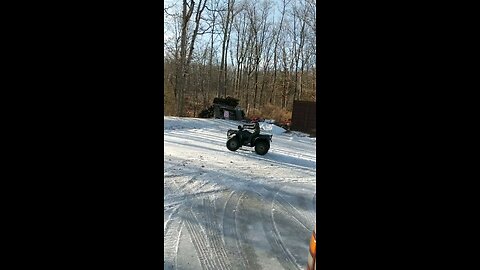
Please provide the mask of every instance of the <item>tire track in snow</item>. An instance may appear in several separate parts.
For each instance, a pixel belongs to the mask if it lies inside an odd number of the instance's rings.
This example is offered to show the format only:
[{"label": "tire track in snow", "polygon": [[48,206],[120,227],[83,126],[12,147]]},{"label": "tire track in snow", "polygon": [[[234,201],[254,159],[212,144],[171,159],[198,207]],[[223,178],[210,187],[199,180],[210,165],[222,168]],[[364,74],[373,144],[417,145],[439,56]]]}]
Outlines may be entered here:
[{"label": "tire track in snow", "polygon": [[183,203],[195,198],[206,196],[216,193],[225,191],[228,188],[214,188],[218,185],[215,183],[211,183],[208,181],[194,181],[198,177],[187,177],[188,180],[183,181],[179,179],[186,178],[184,177],[174,177],[172,183],[176,188],[176,192],[171,191],[170,187],[165,189],[170,191],[168,194],[164,195],[164,209],[167,209],[175,205]]},{"label": "tire track in snow", "polygon": [[268,192],[264,192],[263,196],[265,201],[268,202],[262,210],[262,223],[265,234],[273,252],[284,269],[298,269],[298,266],[294,258],[291,253],[290,253],[281,239],[276,226],[274,218],[274,203],[275,199],[273,194],[281,188],[277,188],[277,190],[268,190],[264,188]]},{"label": "tire track in snow", "polygon": [[172,182],[174,186],[175,186],[177,190],[181,191],[182,189],[181,190],[180,185],[183,183],[178,183],[178,179],[181,178],[183,178],[183,176],[179,176],[181,177],[177,177],[173,178],[173,181]]},{"label": "tire track in snow", "polygon": [[176,269],[177,258],[179,242],[181,236],[181,232],[183,227],[183,220],[178,217],[172,220],[169,228],[166,227],[164,230],[164,269]]},{"label": "tire track in snow", "polygon": [[194,193],[183,194],[179,195],[174,195],[165,199],[164,198],[164,209],[166,208],[165,207],[169,207],[182,203],[186,200],[207,196],[227,190],[227,188],[218,188],[220,189],[215,189],[203,191],[199,191]]},{"label": "tire track in snow", "polygon": [[170,225],[172,221],[172,217],[177,213],[180,207],[181,206],[178,206],[174,208],[174,209],[170,214],[166,222],[164,222],[164,239],[166,234],[166,233],[169,228],[169,224]]},{"label": "tire track in snow", "polygon": [[280,178],[277,176],[273,177],[270,177],[266,178],[267,181],[272,182],[291,183],[309,183],[313,184],[316,183],[316,178],[312,177],[298,176],[300,177],[282,177]]},{"label": "tire track in snow", "polygon": [[[208,182],[199,183],[195,180],[195,176],[191,177],[184,175],[174,175],[170,183],[176,188],[176,192],[168,194],[164,199],[164,209],[167,207],[177,205],[169,216],[167,220],[164,224],[164,269],[177,269],[178,251],[182,225],[185,225],[188,231],[201,265],[203,269],[217,269],[214,263],[212,262],[208,253],[208,243],[195,215],[191,211],[192,199],[199,196],[211,194],[220,190],[209,190],[203,191],[200,189],[206,186]],[[185,214],[184,219],[180,217],[172,218],[181,208]],[[174,239],[175,232],[178,232],[178,237]],[[186,211],[184,210],[189,207],[191,208]],[[197,191],[192,193],[193,189]]]},{"label": "tire track in snow", "polygon": [[164,197],[164,201],[165,199],[165,198],[169,196],[169,195],[174,193],[174,192],[169,184],[165,181],[164,182],[164,191],[163,189]]},{"label": "tire track in snow", "polygon": [[[283,239],[277,226],[275,219],[275,215],[279,215],[279,212],[284,212],[283,218],[289,218],[294,220],[304,229],[304,233],[307,235],[310,233],[314,225],[314,218],[310,219],[305,213],[293,205],[280,194],[281,190],[286,186],[283,186],[277,190],[273,197],[271,217],[275,235],[278,240],[278,244],[280,245],[291,262],[295,264],[297,269],[303,269],[304,262],[299,263],[297,259],[292,253]],[[279,207],[277,212],[276,206],[280,206]],[[272,210],[275,209],[275,211]]]},{"label": "tire track in snow", "polygon": [[179,201],[175,202],[172,202],[168,204],[165,204],[164,202],[164,211],[176,206],[179,205],[183,204],[183,201]]},{"label": "tire track in snow", "polygon": [[198,188],[198,190],[200,190],[206,185],[210,183],[207,181],[203,182]]},{"label": "tire track in snow", "polygon": [[225,204],[224,210],[223,225],[223,230],[225,245],[229,255],[229,258],[231,258],[230,263],[233,269],[248,269],[248,261],[245,257],[242,251],[238,237],[237,233],[236,220],[236,213],[238,210],[238,206],[240,199],[243,194],[239,195],[234,191],[232,191],[229,196]]},{"label": "tire track in snow", "polygon": [[207,198],[203,200],[203,206],[205,210],[206,215],[205,222],[205,229],[210,245],[212,254],[216,260],[217,264],[220,268],[218,269],[231,269],[229,261],[225,247],[222,237],[222,233],[216,221],[214,201]]},{"label": "tire track in snow", "polygon": [[180,224],[180,230],[179,228],[178,233],[177,240],[175,250],[175,268],[173,269],[177,269],[178,261],[178,254],[180,239],[182,235],[182,232],[184,224],[183,219]]},{"label": "tire track in snow", "polygon": [[[281,247],[284,252],[285,255],[287,255],[289,262],[293,264],[296,269],[302,270],[302,266],[298,264],[298,263],[293,255],[287,247],[283,241],[275,222],[274,215],[274,211],[272,211],[271,214],[271,218],[274,230],[275,237]],[[295,269],[293,268],[287,268],[290,269]]]},{"label": "tire track in snow", "polygon": [[186,227],[189,232],[191,240],[201,264],[203,270],[207,270],[222,269],[217,267],[214,259],[210,256],[209,251],[209,244],[204,232],[199,224],[198,220],[193,213],[191,208],[186,213],[185,221]]},{"label": "tire track in snow", "polygon": [[275,211],[275,196],[272,202],[272,210],[270,215],[273,227],[273,232],[275,236],[275,239],[282,250],[284,255],[286,255],[288,259],[289,263],[289,268],[287,269],[297,269],[302,270],[302,267],[297,261],[286,245],[282,238],[278,229],[277,224],[275,221]]},{"label": "tire track in snow", "polygon": [[[316,168],[285,162],[273,159],[273,157],[272,156],[268,156],[268,152],[265,156],[254,155],[250,153],[241,153],[245,151],[236,151],[235,153],[240,156],[251,159],[259,164],[261,164],[261,162],[264,162],[278,166],[286,168],[289,170],[298,172],[302,174],[308,174],[313,176],[311,177],[314,177],[316,172]],[[271,153],[275,155],[275,150],[273,147]],[[277,155],[276,159],[281,154],[276,154]]]},{"label": "tire track in snow", "polygon": [[300,183],[316,183],[316,179],[310,180],[301,180],[293,179],[295,180],[287,181],[282,181],[285,182]]},{"label": "tire track in snow", "polygon": [[164,179],[167,178],[183,177],[191,175],[196,175],[200,173],[198,172],[185,172],[181,174],[165,174],[164,172]]},{"label": "tire track in snow", "polygon": [[[195,177],[190,177],[183,175],[173,177],[171,182],[177,191],[164,199],[164,209],[169,206],[178,205],[170,215],[166,223],[164,230],[164,240],[166,244],[164,246],[164,266],[169,269],[176,269],[178,261],[178,253],[179,243],[181,235],[181,230],[178,234],[177,242],[171,240],[175,231],[173,227],[177,225],[172,217],[174,215],[178,212],[182,212],[183,216],[175,218],[182,221],[180,225],[186,227],[198,258],[203,269],[217,269],[216,266],[208,254],[208,243],[204,231],[199,224],[198,220],[192,211],[193,199],[197,198],[200,196],[209,195],[215,192],[219,192],[219,190],[199,190],[199,184],[201,189],[209,183],[207,182],[199,183],[196,181],[194,182]],[[172,263],[171,259],[167,262],[167,258],[175,258],[175,263]],[[168,224],[172,224],[171,228]],[[195,189],[197,191],[192,193]]]},{"label": "tire track in snow", "polygon": [[186,189],[185,188],[188,184],[192,184],[197,178],[196,176],[193,176],[191,177],[186,181],[182,183],[182,185],[178,188],[182,189]]},{"label": "tire track in snow", "polygon": [[279,203],[279,205],[283,207],[287,213],[308,231],[312,230],[314,226],[314,220],[316,219],[311,220],[299,210],[279,194],[279,190],[275,195],[274,197],[275,201]]},{"label": "tire track in snow", "polygon": [[244,207],[239,207],[246,195],[244,190],[238,199],[235,207],[234,218],[234,222],[235,236],[243,261],[243,262],[247,269],[257,269],[260,267],[256,264],[254,256],[251,261],[250,258],[247,254],[248,251],[253,251],[253,249],[249,243],[248,239],[247,239],[245,234],[239,234],[239,225],[246,225],[239,221],[238,222],[239,217],[244,209]]},{"label": "tire track in snow", "polygon": [[[211,133],[207,133],[199,134],[200,132],[181,133],[179,132],[177,133],[173,133],[175,134],[180,138],[186,138],[184,136],[189,136],[188,137],[188,139],[196,142],[201,141],[215,145],[221,145],[225,143],[226,143],[226,133],[225,131],[225,136],[216,136],[216,140],[215,137],[211,135],[213,134]],[[180,135],[185,135],[183,136],[179,136]]]},{"label": "tire track in snow", "polygon": [[274,148],[275,152],[281,154],[288,156],[313,162],[316,162],[316,156],[300,153],[302,154],[297,153],[299,152],[293,152],[290,150],[288,150],[280,148]]}]

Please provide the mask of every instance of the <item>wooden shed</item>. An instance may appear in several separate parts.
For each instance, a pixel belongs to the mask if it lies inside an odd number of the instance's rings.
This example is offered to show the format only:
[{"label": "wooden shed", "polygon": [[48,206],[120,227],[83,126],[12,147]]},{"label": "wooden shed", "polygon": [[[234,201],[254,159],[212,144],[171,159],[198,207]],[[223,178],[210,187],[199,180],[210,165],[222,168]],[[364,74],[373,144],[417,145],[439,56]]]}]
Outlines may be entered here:
[{"label": "wooden shed", "polygon": [[294,101],[293,104],[292,116],[291,125],[291,130],[299,131],[307,133],[311,135],[316,136],[316,102],[310,101]]}]

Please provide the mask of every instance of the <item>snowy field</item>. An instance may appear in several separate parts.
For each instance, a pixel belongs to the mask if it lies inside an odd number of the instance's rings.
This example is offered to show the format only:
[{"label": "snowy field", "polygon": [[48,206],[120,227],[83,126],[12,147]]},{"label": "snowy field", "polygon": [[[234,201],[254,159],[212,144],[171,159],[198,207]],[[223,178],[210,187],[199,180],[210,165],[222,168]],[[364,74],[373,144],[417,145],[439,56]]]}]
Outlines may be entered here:
[{"label": "snowy field", "polygon": [[164,269],[306,269],[309,241],[315,222],[314,200],[316,184],[316,139],[303,136],[299,133],[283,133],[280,127],[261,123],[262,133],[274,134],[269,152],[263,156],[258,155],[248,147],[231,153],[226,147],[226,133],[228,129],[236,129],[239,122],[217,119],[207,119],[164,117]]}]

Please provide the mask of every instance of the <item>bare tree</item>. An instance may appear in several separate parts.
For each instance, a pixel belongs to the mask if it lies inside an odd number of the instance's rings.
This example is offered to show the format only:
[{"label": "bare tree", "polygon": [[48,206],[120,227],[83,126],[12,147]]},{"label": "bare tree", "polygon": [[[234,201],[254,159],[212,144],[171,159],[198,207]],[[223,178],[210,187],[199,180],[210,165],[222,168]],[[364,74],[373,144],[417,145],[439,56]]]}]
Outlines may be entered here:
[{"label": "bare tree", "polygon": [[274,54],[273,65],[274,63],[274,71],[272,84],[272,88],[269,102],[272,104],[276,103],[275,102],[275,92],[277,75],[278,55],[278,45],[280,38],[284,19],[286,11],[287,4],[288,4],[287,0],[283,0],[282,2],[282,6],[281,19],[277,30],[275,33]]},{"label": "bare tree", "polygon": [[236,59],[237,63],[236,76],[236,80],[235,78],[236,83],[234,87],[234,96],[241,97],[241,89],[242,81],[244,70],[244,63],[246,56],[246,44],[247,36],[246,38],[247,29],[246,15],[244,12],[240,18],[235,21],[234,27],[236,31],[237,42],[236,45]]},{"label": "bare tree", "polygon": [[222,30],[223,34],[222,45],[221,59],[220,66],[220,73],[218,78],[219,86],[218,92],[218,96],[226,96],[227,71],[227,57],[226,57],[228,50],[230,35],[232,26],[231,26],[234,15],[234,8],[235,0],[227,0],[227,6],[225,14],[220,13],[223,19]]},{"label": "bare tree", "polygon": [[[180,50],[180,58],[179,60],[180,64],[178,65],[175,89],[178,94],[177,107],[177,115],[184,116],[185,93],[188,82],[189,66],[191,61],[195,43],[200,23],[201,15],[206,5],[206,0],[199,0],[197,7],[194,24],[195,24],[193,32],[190,36],[188,36],[187,29],[189,23],[192,15],[195,8],[195,4],[194,0],[186,1],[188,0],[183,0],[182,11],[181,37]],[[190,46],[187,48],[188,42]]]}]

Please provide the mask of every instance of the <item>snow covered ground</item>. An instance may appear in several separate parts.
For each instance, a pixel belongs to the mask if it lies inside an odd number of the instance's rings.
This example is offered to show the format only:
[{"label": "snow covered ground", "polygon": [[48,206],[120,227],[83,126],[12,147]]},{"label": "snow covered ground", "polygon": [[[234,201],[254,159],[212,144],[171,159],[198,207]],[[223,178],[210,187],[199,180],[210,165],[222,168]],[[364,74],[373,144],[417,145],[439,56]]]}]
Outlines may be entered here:
[{"label": "snow covered ground", "polygon": [[314,198],[316,185],[316,139],[307,137],[297,133],[284,133],[280,127],[262,123],[262,133],[274,134],[269,152],[263,156],[258,155],[249,148],[232,152],[226,148],[226,133],[228,129],[236,129],[240,122],[217,119],[208,119],[164,117],[164,269],[306,269],[309,241],[315,222]]}]

